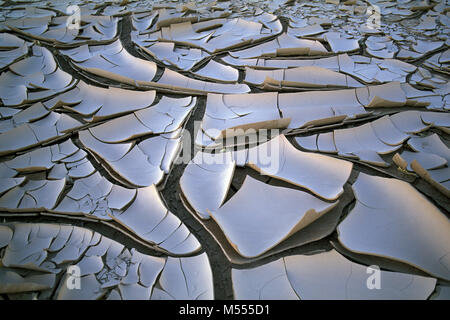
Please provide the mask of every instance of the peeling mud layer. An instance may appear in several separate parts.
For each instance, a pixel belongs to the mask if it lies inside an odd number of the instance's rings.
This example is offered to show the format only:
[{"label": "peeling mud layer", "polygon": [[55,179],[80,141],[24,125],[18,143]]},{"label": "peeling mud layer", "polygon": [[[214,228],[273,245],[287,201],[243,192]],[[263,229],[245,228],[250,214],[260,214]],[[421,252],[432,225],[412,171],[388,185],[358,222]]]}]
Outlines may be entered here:
[{"label": "peeling mud layer", "polygon": [[[253,299],[450,299],[450,130],[450,39],[450,10],[447,1],[209,1],[187,2],[126,1],[109,3],[90,1],[0,1],[0,299]],[[371,291],[367,279],[375,265],[385,287]],[[82,290],[70,289],[71,265],[79,268]],[[225,141],[237,130],[267,130],[254,136],[252,132]],[[271,167],[259,157],[271,149]]]}]

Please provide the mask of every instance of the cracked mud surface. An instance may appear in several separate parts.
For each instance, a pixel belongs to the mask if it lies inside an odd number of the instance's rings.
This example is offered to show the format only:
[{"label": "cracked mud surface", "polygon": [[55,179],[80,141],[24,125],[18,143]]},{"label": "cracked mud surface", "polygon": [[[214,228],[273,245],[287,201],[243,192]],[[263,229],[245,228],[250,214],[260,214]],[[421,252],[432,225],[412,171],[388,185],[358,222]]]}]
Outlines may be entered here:
[{"label": "cracked mud surface", "polygon": [[[50,210],[40,209],[21,212],[2,210],[1,214],[2,222],[8,224],[20,223],[33,224],[37,223],[66,224],[91,230],[99,233],[104,237],[114,240],[130,250],[135,249],[143,255],[161,258],[174,257],[182,259],[188,257],[197,257],[206,252],[212,275],[212,291],[215,299],[226,300],[234,299],[232,272],[243,270],[255,270],[261,267],[271,265],[280,259],[297,256],[317,257],[324,253],[334,250],[349,262],[364,266],[376,264],[384,271],[391,271],[414,276],[437,278],[436,287],[448,288],[449,280],[445,275],[432,273],[419,265],[414,265],[405,260],[373,255],[369,252],[358,252],[342,244],[336,225],[345,221],[357,204],[354,194],[354,184],[362,174],[405,181],[424,197],[425,201],[447,218],[447,222],[450,217],[449,210],[450,199],[447,194],[430,181],[426,181],[416,171],[399,169],[396,162],[392,160],[393,154],[411,150],[411,146],[405,144],[389,154],[377,154],[382,161],[388,163],[388,167],[380,166],[371,158],[372,154],[366,158],[355,149],[352,156],[345,152],[332,154],[315,149],[314,153],[325,155],[330,158],[351,162],[352,168],[347,181],[342,186],[345,191],[340,199],[344,204],[340,207],[333,231],[321,235],[320,239],[301,242],[298,237],[302,229],[267,252],[262,253],[259,257],[246,257],[231,261],[221,246],[232,248],[222,233],[219,235],[220,241],[216,241],[217,231],[207,230],[201,220],[194,214],[195,209],[186,204],[186,200],[180,187],[180,180],[186,169],[187,163],[174,163],[158,182],[157,189],[167,210],[175,215],[199,243],[199,248],[193,243],[189,248],[179,251],[175,250],[183,241],[169,248],[155,243],[149,238],[145,238],[148,230],[139,233],[134,231],[132,226],[127,225],[128,221],[119,219],[132,205],[132,201],[109,215],[118,219],[101,222],[94,217],[84,216],[66,216],[62,213],[43,215],[39,212],[56,213]],[[167,70],[176,70],[180,75],[201,80],[193,74],[204,67],[209,60],[204,60],[196,64],[192,71],[181,70],[167,63],[152,57],[139,47],[133,35],[132,12],[110,11],[110,4],[102,4],[95,8],[98,14],[109,15],[117,14],[119,18],[116,38],[130,55],[135,58],[155,62],[156,69],[153,79],[146,81],[139,79],[133,79],[134,83],[119,77],[82,68],[77,63],[73,56],[61,53],[65,49],[44,40],[34,44],[49,49],[59,68],[73,78],[92,86],[105,88],[109,87],[140,91],[156,90],[156,98],[154,104],[160,101],[161,96],[176,98],[192,95],[196,97],[195,105],[182,123],[182,127],[192,138],[190,151],[192,159],[198,150],[207,150],[209,146],[204,144],[200,148],[192,141],[197,137],[193,123],[205,121],[207,110],[207,92],[211,92],[229,94],[230,87],[202,91],[191,87],[166,87],[159,83]],[[333,121],[324,123],[316,122],[309,126],[301,126],[281,127],[288,143],[296,149],[304,152],[311,151],[295,139],[302,137],[333,132],[338,130],[358,127],[372,122],[386,115],[392,115],[411,110],[426,112],[427,108],[419,104],[417,97],[407,96],[403,105],[397,103],[382,93],[378,96],[383,102],[369,101],[363,102],[355,92],[355,98],[363,109],[370,110],[374,114],[354,117],[347,113],[347,118],[341,122]],[[440,46],[430,51],[411,53],[414,57],[405,60],[413,66],[423,68],[429,72],[433,72],[431,79],[438,81],[430,84],[426,78],[419,79],[418,70],[408,72],[403,83],[415,84],[414,88],[422,90],[435,90],[442,99],[443,105],[434,104],[428,111],[437,111],[448,116],[448,81],[448,65],[440,69],[435,65],[426,65],[433,56],[448,51],[449,40],[443,36],[450,26],[441,23],[440,29],[434,34],[427,28],[423,30],[424,35],[428,32],[433,41],[442,41]],[[248,11],[244,16],[249,17],[258,7],[277,16],[281,29],[263,40],[252,44],[246,44],[229,49],[208,53],[213,60],[225,65],[224,60],[230,51],[235,53],[276,39],[280,33],[287,32],[292,27],[292,21],[319,16],[322,12],[306,7],[307,14],[303,17],[301,1],[295,1],[288,5],[281,1],[265,1],[258,5],[253,1],[244,1],[236,4],[233,8],[236,18],[241,14],[237,10],[238,4],[248,4]],[[337,41],[345,49],[339,50],[335,49],[331,40],[321,38],[305,37],[308,41],[318,41],[329,54],[322,56],[287,55],[277,61],[316,59],[316,60],[348,53],[348,57],[361,56],[374,58],[378,56],[368,54],[366,41],[370,34],[361,35],[357,29],[358,25],[345,10],[341,9],[344,14],[328,12],[324,19],[333,19],[333,15],[340,19],[329,29],[328,23],[323,25],[327,31],[335,31],[348,22],[347,33],[357,38],[358,48],[354,50],[346,48],[347,43]],[[274,76],[276,83],[265,80],[263,85],[252,85],[247,81],[245,68],[241,65],[236,65],[239,84],[249,83],[249,93],[277,92],[277,110],[280,118],[291,111],[280,107],[280,97],[291,92],[303,92],[343,90],[340,86],[336,87],[320,80],[318,88],[301,78],[285,79]],[[227,203],[238,192],[248,175],[270,186],[288,188],[310,195],[319,196],[328,201],[332,200],[311,190],[310,186],[300,184],[294,179],[281,179],[277,176],[260,175],[253,166],[236,166],[223,203]],[[120,187],[137,189],[150,187],[146,185],[133,185],[110,166],[105,166],[103,158],[89,151],[86,157],[93,167],[92,172],[97,172],[109,182]],[[409,16],[389,14],[394,20],[385,22],[385,34],[391,32],[406,37],[418,20],[430,11],[429,10],[413,10]],[[44,145],[55,145],[63,141],[72,141],[77,148],[87,150],[86,146],[80,141],[79,132],[97,126],[96,122],[89,122],[88,117],[73,113],[69,110],[56,108],[62,113],[71,115],[82,123],[81,127],[48,141]],[[355,81],[360,81],[354,88],[368,87],[372,85],[389,84],[398,80],[398,76],[382,75],[388,79],[372,83],[361,74],[356,75],[346,71],[346,75]],[[420,129],[427,134],[437,134],[445,146],[449,148],[448,124]],[[60,287],[64,281],[65,274],[58,274],[54,285],[50,293],[43,294],[41,298],[56,298]],[[21,151],[8,151],[0,157],[0,162],[10,161],[13,157],[37,148],[33,145],[25,148]],[[153,133],[148,128],[146,132],[131,140],[138,143],[159,137],[162,133]],[[426,293],[412,297],[429,299],[437,290],[433,283],[427,283]],[[29,299],[31,295],[16,293],[3,293],[0,297],[4,299]],[[169,294],[170,289],[163,288],[164,284],[160,274],[157,279],[158,295],[154,293],[156,298],[164,297],[162,292]],[[2,30],[31,42],[35,39],[17,30]],[[286,277],[298,299],[311,297],[299,295],[287,270]],[[60,194],[58,200],[69,194],[70,187],[66,184],[64,190]],[[102,295],[93,295],[94,298],[107,298],[115,289],[109,290]],[[103,119],[101,123],[105,123],[123,115],[114,114],[109,118]],[[14,1],[2,1],[2,7],[15,6]],[[36,178],[45,180],[46,172],[37,171]],[[439,14],[449,20],[448,6]],[[263,55],[261,56],[268,61],[277,56]],[[298,117],[303,121],[304,114],[299,115],[293,114],[293,118]],[[122,298],[126,297],[125,289],[119,293]],[[382,4],[382,11],[391,10],[389,5],[384,8]],[[30,102],[24,102],[22,106],[30,106]],[[242,294],[241,298],[248,298],[252,296]],[[405,44],[413,41],[409,36]],[[21,104],[13,105],[13,108],[20,108]],[[9,107],[6,102],[0,108]],[[182,155],[190,150],[182,149]],[[273,32],[277,27],[267,28]],[[338,60],[337,73],[341,67]],[[8,65],[1,71],[6,73]],[[395,27],[402,31],[395,33]],[[339,115],[335,109],[333,116]],[[25,171],[20,177],[29,174]],[[75,261],[80,263],[81,256]],[[182,43],[180,47],[189,47]],[[296,245],[296,241],[300,241],[301,245]],[[321,298],[311,294],[312,298]],[[369,102],[374,104],[368,108]],[[224,116],[224,122],[229,120]],[[78,178],[71,178],[72,182]],[[46,98],[41,101],[51,100]],[[181,271],[185,276],[182,266]],[[0,258],[2,253],[0,246]],[[363,3],[367,1],[357,1]]]}]

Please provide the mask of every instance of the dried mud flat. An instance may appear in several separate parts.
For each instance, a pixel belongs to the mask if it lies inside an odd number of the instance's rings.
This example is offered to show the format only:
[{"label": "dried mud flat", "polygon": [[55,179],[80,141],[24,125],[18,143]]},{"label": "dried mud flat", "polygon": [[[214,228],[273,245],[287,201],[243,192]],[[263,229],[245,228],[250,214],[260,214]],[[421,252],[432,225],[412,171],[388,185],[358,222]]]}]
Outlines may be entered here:
[{"label": "dried mud flat", "polygon": [[[450,299],[449,144],[449,5],[443,1],[204,1],[195,3],[130,1],[108,3],[0,1],[0,115],[0,299]],[[278,129],[280,133],[255,145],[233,143],[221,146],[221,138],[230,128]],[[280,152],[271,159],[281,166],[269,168],[257,157],[265,147],[276,146]],[[381,289],[369,289],[367,267],[376,265],[381,269]],[[81,291],[68,287],[72,265],[81,267]],[[81,22],[76,28],[76,15],[66,9],[76,4]],[[220,160],[211,164],[204,158]]]}]

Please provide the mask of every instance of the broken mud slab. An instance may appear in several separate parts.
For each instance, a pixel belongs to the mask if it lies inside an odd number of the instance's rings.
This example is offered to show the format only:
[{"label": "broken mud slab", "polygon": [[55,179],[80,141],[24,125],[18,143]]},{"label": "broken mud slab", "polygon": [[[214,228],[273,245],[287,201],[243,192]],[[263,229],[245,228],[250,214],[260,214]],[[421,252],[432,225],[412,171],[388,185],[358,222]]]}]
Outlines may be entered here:
[{"label": "broken mud slab", "polygon": [[[312,299],[337,300],[349,299],[353,300],[402,299],[427,299],[434,290],[436,280],[431,278],[395,272],[380,271],[383,277],[389,279],[389,288],[385,290],[370,290],[361,279],[367,277],[366,267],[350,261],[343,257],[335,249],[327,252],[309,255],[298,255],[288,256],[259,267],[245,270],[232,269],[234,294],[238,299],[287,300],[308,300]],[[334,270],[333,276],[323,282],[323,277],[331,274],[329,268]],[[316,290],[318,285],[322,290]],[[340,275],[336,278],[336,272]]]},{"label": "broken mud slab", "polygon": [[[230,243],[218,224],[212,219],[205,220],[200,218],[190,206],[182,194],[180,194],[180,199],[186,208],[204,227],[213,237],[217,241],[224,253],[230,263],[237,265],[243,265],[253,263],[289,249],[299,247],[322,239],[333,233],[340,220],[342,214],[342,210],[352,202],[353,198],[352,194],[345,194],[335,207],[314,222],[293,234],[278,245],[274,247],[267,252],[255,258],[244,257],[238,253],[234,247]],[[345,188],[349,188],[347,185]]]}]

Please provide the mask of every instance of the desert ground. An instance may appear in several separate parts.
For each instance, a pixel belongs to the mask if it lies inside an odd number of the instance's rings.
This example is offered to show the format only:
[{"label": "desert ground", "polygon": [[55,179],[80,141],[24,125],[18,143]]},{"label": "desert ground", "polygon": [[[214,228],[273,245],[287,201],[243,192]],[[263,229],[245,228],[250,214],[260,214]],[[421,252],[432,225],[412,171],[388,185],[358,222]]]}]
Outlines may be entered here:
[{"label": "desert ground", "polygon": [[272,1],[0,1],[0,300],[95,299],[183,300],[414,299],[450,299],[450,112],[450,7],[448,1],[364,1],[360,0]]}]

